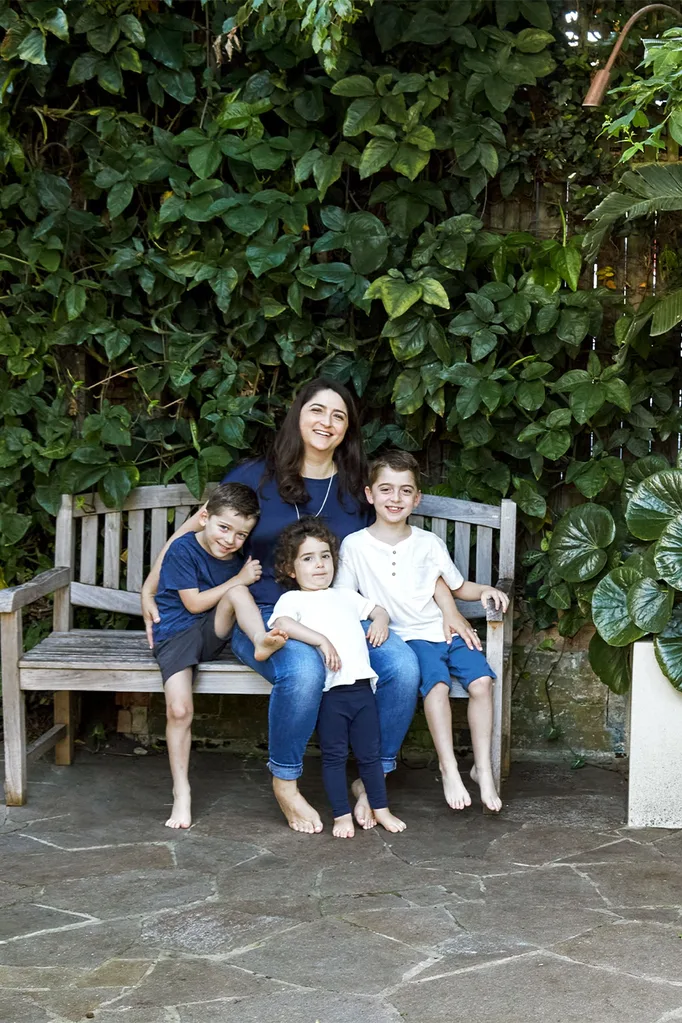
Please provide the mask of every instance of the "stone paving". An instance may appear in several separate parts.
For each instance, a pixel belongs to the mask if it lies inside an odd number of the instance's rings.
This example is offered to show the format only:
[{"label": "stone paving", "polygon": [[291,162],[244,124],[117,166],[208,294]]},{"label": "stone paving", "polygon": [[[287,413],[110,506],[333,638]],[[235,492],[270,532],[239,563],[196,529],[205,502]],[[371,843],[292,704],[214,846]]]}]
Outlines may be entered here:
[{"label": "stone paving", "polygon": [[[284,826],[271,797],[265,764],[218,753],[193,755],[196,825],[185,834],[163,828],[170,786],[164,756],[80,755],[73,768],[57,768],[44,761],[32,767],[29,805],[0,812],[0,1022],[5,1023],[70,1023],[91,1018],[103,1023],[503,1023],[662,1023],[682,1019],[682,832],[625,829],[625,781],[619,773],[602,769],[516,764],[500,818],[483,817],[478,806],[458,815],[445,808],[434,770],[401,767],[391,782],[392,808],[408,822],[408,831],[395,837],[377,829],[348,841],[294,834]],[[317,760],[306,766],[304,792],[324,807]]]}]

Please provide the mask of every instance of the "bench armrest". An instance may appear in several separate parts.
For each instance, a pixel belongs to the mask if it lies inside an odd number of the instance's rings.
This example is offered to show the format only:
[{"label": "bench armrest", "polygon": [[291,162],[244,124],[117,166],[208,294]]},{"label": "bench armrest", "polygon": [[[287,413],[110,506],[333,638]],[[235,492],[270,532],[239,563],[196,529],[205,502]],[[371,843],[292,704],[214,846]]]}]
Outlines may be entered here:
[{"label": "bench armrest", "polygon": [[[486,614],[486,621],[491,622],[500,622],[504,620],[504,614],[501,609],[496,609],[493,600],[489,599],[487,603]],[[503,579],[496,582],[496,588],[501,590],[511,598],[514,584],[512,579]]]},{"label": "bench armrest", "polygon": [[0,613],[10,613],[32,603],[39,598],[70,584],[71,570],[67,567],[60,567],[51,569],[40,574],[28,582],[17,586],[0,590]]}]

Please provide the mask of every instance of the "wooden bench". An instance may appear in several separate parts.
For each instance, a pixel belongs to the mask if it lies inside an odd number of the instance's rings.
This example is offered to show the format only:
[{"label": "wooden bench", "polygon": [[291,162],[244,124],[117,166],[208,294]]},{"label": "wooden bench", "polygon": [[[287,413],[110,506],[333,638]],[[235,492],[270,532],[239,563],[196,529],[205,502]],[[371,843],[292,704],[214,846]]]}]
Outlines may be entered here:
[{"label": "wooden bench", "polygon": [[[172,531],[186,519],[196,502],[184,485],[142,486],[131,492],[121,510],[110,510],[96,495],[63,496],[56,526],[55,567],[22,586],[0,590],[0,609],[6,805],[24,805],[27,791],[27,762],[54,747],[56,764],[72,763],[78,692],[84,691],[163,692],[161,677],[142,631],[73,629],[73,606],[139,615],[142,581]],[[516,505],[504,500],[499,508],[425,494],[413,524],[430,529],[447,542],[454,535],[454,559],[465,578],[469,578],[473,552],[475,582],[490,583],[493,578],[511,594],[514,569]],[[494,689],[493,764],[498,784],[509,768],[512,610],[505,616],[491,608],[486,613],[479,603],[459,602],[467,618],[487,618],[486,655],[499,680]],[[269,694],[271,685],[228,653],[220,660],[199,666],[196,688],[197,693]],[[53,633],[25,654],[22,639],[22,609],[45,595],[54,593]],[[25,692],[54,691],[54,726],[27,748],[25,725]],[[498,530],[497,559],[492,537]],[[459,686],[453,695],[466,696]],[[471,528],[476,527],[473,546]]]}]

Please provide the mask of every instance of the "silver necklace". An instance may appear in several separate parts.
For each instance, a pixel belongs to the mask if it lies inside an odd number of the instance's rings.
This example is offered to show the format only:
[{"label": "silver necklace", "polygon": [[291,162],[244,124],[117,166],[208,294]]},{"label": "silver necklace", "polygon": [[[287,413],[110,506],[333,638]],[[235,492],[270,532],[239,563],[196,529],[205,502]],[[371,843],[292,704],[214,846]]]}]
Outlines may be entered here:
[{"label": "silver necklace", "polygon": [[[320,516],[327,502],[331,489],[333,479],[336,474],[335,470],[330,477],[326,493],[323,501],[318,511],[312,516],[316,518]],[[297,519],[300,521],[300,514],[297,503],[293,503],[296,511]]]}]

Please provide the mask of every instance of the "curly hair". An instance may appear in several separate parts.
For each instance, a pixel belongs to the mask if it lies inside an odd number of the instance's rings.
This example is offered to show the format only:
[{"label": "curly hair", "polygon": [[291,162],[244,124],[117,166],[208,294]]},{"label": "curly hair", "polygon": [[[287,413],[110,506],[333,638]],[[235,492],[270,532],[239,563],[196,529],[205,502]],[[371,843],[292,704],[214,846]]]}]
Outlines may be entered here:
[{"label": "curly hair", "polygon": [[284,528],[279,535],[274,555],[274,575],[276,581],[288,589],[296,588],[297,582],[292,576],[295,561],[302,545],[309,537],[328,544],[331,551],[335,575],[338,564],[338,556],[339,546],[337,538],[321,520],[312,516],[306,516]]}]

